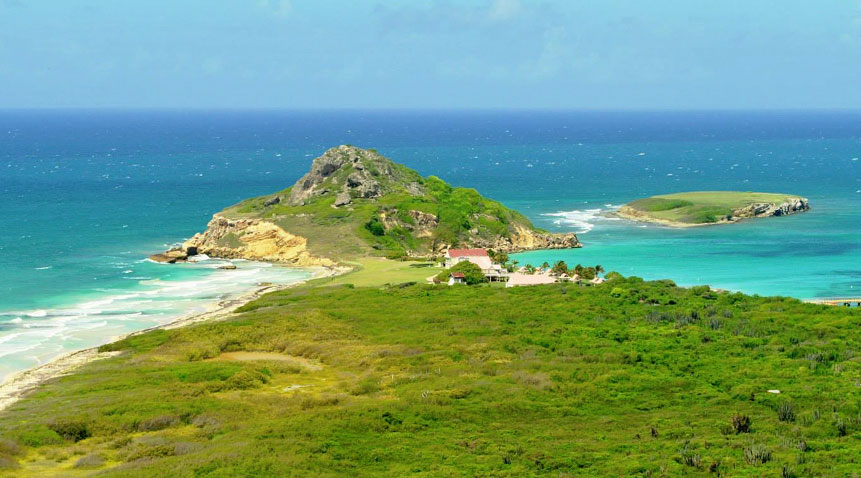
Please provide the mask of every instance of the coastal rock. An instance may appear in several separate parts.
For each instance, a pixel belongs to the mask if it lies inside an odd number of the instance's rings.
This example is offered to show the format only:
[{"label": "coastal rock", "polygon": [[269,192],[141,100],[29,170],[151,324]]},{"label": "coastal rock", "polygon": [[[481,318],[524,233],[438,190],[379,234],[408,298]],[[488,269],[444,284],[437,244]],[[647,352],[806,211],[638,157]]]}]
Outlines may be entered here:
[{"label": "coastal rock", "polygon": [[222,265],[218,267],[218,269],[223,270],[236,270],[237,268],[237,266],[233,264],[225,264],[227,265]]},{"label": "coastal rock", "polygon": [[784,216],[806,211],[810,209],[808,198],[792,198],[780,204],[764,203],[756,203],[734,210],[731,217],[740,219],[747,218],[777,216]]},{"label": "coastal rock", "polygon": [[155,262],[164,263],[170,263],[185,262],[188,258],[187,252],[183,249],[178,249],[174,248],[167,251],[149,256],[149,259]]},{"label": "coastal rock", "polygon": [[264,207],[269,207],[278,204],[281,200],[280,196],[275,196],[263,202]]},{"label": "coastal rock", "polygon": [[242,259],[284,263],[300,266],[330,266],[334,264],[331,260],[311,255],[307,248],[307,240],[303,237],[286,232],[277,224],[259,219],[243,219],[231,220],[216,214],[209,223],[205,232],[196,234],[183,245],[182,253],[191,248],[196,248],[198,252],[215,258]]}]

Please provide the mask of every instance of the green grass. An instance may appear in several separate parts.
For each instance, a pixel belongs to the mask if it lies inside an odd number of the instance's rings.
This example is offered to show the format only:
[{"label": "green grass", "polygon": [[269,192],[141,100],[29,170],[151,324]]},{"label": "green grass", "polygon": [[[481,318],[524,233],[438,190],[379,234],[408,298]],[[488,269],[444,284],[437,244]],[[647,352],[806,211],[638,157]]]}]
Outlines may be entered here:
[{"label": "green grass", "polygon": [[627,206],[645,213],[650,217],[660,220],[691,224],[698,224],[713,223],[731,217],[734,210],[756,203],[765,203],[780,204],[788,199],[799,197],[791,195],[767,193],[728,191],[699,191],[656,196],[631,202]]},{"label": "green grass", "polygon": [[442,269],[432,262],[394,261],[381,258],[364,258],[349,264],[357,267],[347,274],[315,281],[314,285],[343,285],[350,284],[357,287],[378,287],[390,284],[397,284],[409,282],[426,283],[428,277],[432,277],[439,273]]},{"label": "green grass", "polygon": [[[8,476],[201,477],[328,476],[718,476],[749,477],[780,476],[785,466],[798,476],[852,476],[861,456],[861,311],[807,304],[792,299],[755,297],[714,292],[705,287],[682,289],[668,283],[618,278],[595,288],[564,285],[517,288],[378,285],[386,273],[397,279],[404,270],[366,261],[362,270],[327,283],[267,294],[230,320],[142,334],[105,347],[123,354],[91,364],[46,386],[0,415],[0,458]],[[291,360],[222,360],[223,352],[271,351]],[[349,287],[362,281],[371,287]]]}]

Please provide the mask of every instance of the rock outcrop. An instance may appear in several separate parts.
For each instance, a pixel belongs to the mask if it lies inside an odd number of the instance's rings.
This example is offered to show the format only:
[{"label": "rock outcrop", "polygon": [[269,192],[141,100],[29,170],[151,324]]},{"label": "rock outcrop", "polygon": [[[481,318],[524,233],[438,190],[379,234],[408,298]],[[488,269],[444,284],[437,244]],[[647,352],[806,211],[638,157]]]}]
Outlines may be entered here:
[{"label": "rock outcrop", "polygon": [[733,211],[732,217],[740,219],[757,217],[784,216],[806,211],[810,209],[809,202],[807,198],[792,198],[780,204],[764,203],[755,203]]},{"label": "rock outcrop", "polygon": [[540,232],[516,225],[514,232],[508,237],[500,237],[492,239],[476,238],[472,241],[471,247],[477,247],[491,249],[495,251],[509,253],[540,249],[557,249],[578,248],[582,247],[575,233],[554,233]]},{"label": "rock outcrop", "polygon": [[392,162],[373,151],[345,145],[329,150],[313,161],[310,171],[294,184],[286,201],[290,206],[302,206],[315,197],[325,195],[335,191],[337,196],[334,206],[338,207],[350,204],[354,198],[373,199],[394,191],[398,185],[407,184],[406,188],[409,193],[415,195],[423,194],[423,190],[415,180],[419,178],[415,173],[405,168],[400,168]]},{"label": "rock outcrop", "polygon": [[242,219],[232,220],[216,214],[209,223],[205,232],[197,234],[183,244],[182,251],[194,250],[198,253],[218,258],[256,260],[282,263],[299,266],[331,266],[335,263],[327,258],[315,257],[308,251],[306,238],[288,232],[272,222],[259,219]]}]

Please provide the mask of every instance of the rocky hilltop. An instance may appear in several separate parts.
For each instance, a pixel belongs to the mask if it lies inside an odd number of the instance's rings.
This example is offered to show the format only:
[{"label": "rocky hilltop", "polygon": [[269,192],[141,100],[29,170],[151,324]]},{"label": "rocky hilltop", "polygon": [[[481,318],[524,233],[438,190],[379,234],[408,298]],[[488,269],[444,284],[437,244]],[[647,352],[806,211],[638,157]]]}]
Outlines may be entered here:
[{"label": "rocky hilltop", "polygon": [[732,223],[747,219],[790,215],[810,210],[809,200],[799,196],[769,193],[725,191],[702,191],[664,195],[637,200],[622,206],[618,211],[618,215],[625,218],[640,221],[651,222],[676,227],[684,227]]},{"label": "rocky hilltop", "polygon": [[556,234],[536,229],[525,216],[481,195],[473,189],[456,188],[433,176],[424,178],[415,171],[379,155],[376,151],[350,146],[340,146],[329,150],[314,160],[309,171],[292,186],[275,194],[246,200],[214,215],[205,232],[195,235],[179,248],[151,256],[153,260],[164,262],[180,262],[195,254],[206,254],[213,257],[271,261],[303,266],[332,265],[339,261],[369,255],[392,257],[424,257],[441,255],[449,247],[480,247],[509,252],[537,249],[575,248],[581,246],[575,234]]}]

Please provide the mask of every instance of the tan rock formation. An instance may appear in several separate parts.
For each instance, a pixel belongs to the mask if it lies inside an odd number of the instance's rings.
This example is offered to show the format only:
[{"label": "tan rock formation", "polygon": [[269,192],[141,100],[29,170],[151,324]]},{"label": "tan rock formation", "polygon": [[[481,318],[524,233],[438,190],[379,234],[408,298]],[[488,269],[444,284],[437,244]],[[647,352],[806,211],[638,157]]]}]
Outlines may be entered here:
[{"label": "tan rock formation", "polygon": [[243,219],[231,220],[216,214],[209,223],[205,232],[197,234],[182,245],[184,250],[194,250],[198,253],[220,258],[256,260],[283,263],[299,266],[331,266],[335,263],[327,258],[313,257],[307,249],[307,240],[303,237],[289,233],[274,223],[258,219]]}]

